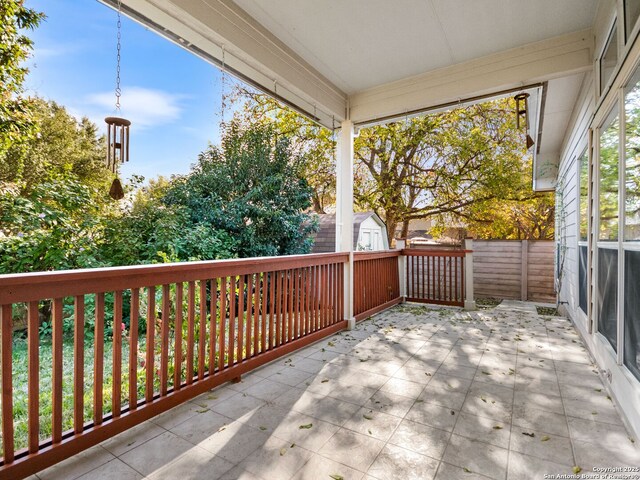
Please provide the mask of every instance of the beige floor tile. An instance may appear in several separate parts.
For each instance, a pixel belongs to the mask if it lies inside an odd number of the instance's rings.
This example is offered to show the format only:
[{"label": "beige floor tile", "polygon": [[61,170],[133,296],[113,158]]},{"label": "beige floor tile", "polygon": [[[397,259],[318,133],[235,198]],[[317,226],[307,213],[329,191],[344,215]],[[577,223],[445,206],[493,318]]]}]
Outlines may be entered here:
[{"label": "beige floor tile", "polygon": [[389,440],[389,443],[430,457],[436,459],[440,459],[445,451],[450,434],[449,432],[407,420],[403,420]]},{"label": "beige floor tile", "polygon": [[392,445],[386,445],[377,457],[367,472],[369,476],[382,480],[429,480],[434,478],[439,462],[434,459],[400,447]]},{"label": "beige floor tile", "polygon": [[125,453],[119,458],[137,471],[147,476],[164,467],[194,447],[194,445],[170,432],[166,432],[148,441]]},{"label": "beige floor tile", "polygon": [[140,480],[144,478],[144,476],[120,460],[118,459],[114,459],[79,477],[78,480],[92,480],[97,478],[101,480]]},{"label": "beige floor tile", "polygon": [[364,473],[351,468],[317,454],[313,454],[309,461],[302,466],[293,478],[293,480],[330,480],[333,478],[341,478],[345,480],[359,480],[363,478]]},{"label": "beige floor tile", "polygon": [[199,448],[195,448],[188,451],[167,465],[155,471],[148,476],[149,480],[172,480],[176,479],[185,480],[198,480],[206,478],[219,478],[234,467],[234,464],[214,455],[209,452]]},{"label": "beige floor tile", "polygon": [[334,461],[345,465],[360,471],[365,471],[369,468],[384,446],[384,442],[370,437],[362,435],[347,429],[339,429],[325,444],[318,453]]},{"label": "beige floor tile", "polygon": [[400,417],[383,413],[377,410],[366,408],[361,408],[344,424],[344,428],[349,429],[361,434],[370,436],[383,441],[387,441],[393,433],[402,420]]},{"label": "beige floor tile", "polygon": [[493,478],[505,478],[507,467],[508,450],[492,445],[456,435],[452,435],[443,457],[442,460],[447,463]]},{"label": "beige floor tile", "polygon": [[113,455],[101,446],[97,445],[75,455],[64,461],[37,473],[38,477],[43,480],[69,480],[74,479],[103,465],[115,459]]}]

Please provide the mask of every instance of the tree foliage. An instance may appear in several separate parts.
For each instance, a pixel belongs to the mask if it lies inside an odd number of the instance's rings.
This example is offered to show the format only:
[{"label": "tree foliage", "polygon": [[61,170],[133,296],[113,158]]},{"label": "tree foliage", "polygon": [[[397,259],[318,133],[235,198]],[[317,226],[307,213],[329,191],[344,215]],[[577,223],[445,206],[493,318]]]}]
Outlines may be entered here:
[{"label": "tree foliage", "polygon": [[32,103],[30,99],[22,97],[24,81],[28,71],[23,62],[29,57],[33,45],[32,41],[24,32],[36,28],[45,15],[24,6],[24,0],[0,0],[0,162],[8,149],[22,143],[35,133],[32,118]]}]

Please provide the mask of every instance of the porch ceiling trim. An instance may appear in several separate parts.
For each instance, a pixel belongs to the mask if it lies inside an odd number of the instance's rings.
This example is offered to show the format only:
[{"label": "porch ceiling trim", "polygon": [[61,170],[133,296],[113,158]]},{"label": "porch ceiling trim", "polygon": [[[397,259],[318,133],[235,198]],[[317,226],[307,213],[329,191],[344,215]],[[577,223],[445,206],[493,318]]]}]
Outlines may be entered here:
[{"label": "porch ceiling trim", "polygon": [[351,120],[357,124],[375,123],[379,119],[385,117],[400,116],[412,111],[431,109],[439,105],[529,85],[592,69],[593,36],[591,29],[587,29],[508,50],[452,66],[436,70],[405,79],[372,88],[352,95],[349,100]]},{"label": "porch ceiling trim", "polygon": [[[221,68],[224,50],[224,64],[228,71],[247,83],[277,98],[297,110],[327,127],[331,127],[335,119],[336,126],[345,118],[347,110],[347,95],[276,37],[230,0],[210,0],[204,1],[182,0],[122,0],[122,13],[217,66]],[[117,0],[98,0],[112,8],[117,9]]]}]

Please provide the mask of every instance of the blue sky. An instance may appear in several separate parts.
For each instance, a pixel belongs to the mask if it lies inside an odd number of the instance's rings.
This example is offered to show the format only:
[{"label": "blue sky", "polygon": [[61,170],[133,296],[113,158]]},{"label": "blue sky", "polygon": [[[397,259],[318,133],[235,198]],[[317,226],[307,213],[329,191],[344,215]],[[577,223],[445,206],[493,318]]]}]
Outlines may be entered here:
[{"label": "blue sky", "polygon": [[[121,168],[121,175],[126,178],[133,173],[143,175],[148,179],[160,175],[168,176],[187,172],[199,153],[211,142],[216,144],[219,140],[221,88],[221,74],[218,69],[172,43],[123,16],[122,36],[121,84],[122,90],[121,115],[132,121],[130,162]],[[27,91],[62,104],[75,116],[87,116],[104,130],[104,117],[115,114],[116,28],[117,13],[96,0],[27,0],[27,6],[46,13],[47,18],[38,29],[30,34],[35,42],[34,54],[30,62],[30,73],[26,83]]]}]

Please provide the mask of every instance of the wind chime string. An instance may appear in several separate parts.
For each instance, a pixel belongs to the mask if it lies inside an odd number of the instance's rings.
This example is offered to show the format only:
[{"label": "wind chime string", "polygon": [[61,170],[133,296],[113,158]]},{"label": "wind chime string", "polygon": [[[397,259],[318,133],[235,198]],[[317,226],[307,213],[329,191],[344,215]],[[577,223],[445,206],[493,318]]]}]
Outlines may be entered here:
[{"label": "wind chime string", "polygon": [[[119,171],[119,164],[129,160],[129,129],[131,122],[118,116],[105,118],[107,126],[107,166],[115,176],[113,182],[109,191],[109,195],[114,199],[118,200],[124,198],[124,191],[121,183],[118,177]],[[121,45],[121,0],[118,0],[117,7],[117,35],[116,60],[115,108],[119,115],[121,107],[120,100],[122,93],[120,83]]]}]

